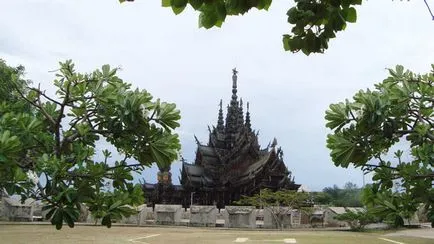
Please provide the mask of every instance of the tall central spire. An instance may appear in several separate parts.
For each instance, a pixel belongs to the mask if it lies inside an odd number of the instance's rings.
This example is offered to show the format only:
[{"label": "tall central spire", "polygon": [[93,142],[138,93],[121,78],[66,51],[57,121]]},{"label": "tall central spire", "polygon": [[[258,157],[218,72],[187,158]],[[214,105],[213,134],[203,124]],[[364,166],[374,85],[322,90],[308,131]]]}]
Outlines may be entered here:
[{"label": "tall central spire", "polygon": [[232,87],[232,98],[231,105],[234,106],[236,105],[237,101],[237,74],[238,72],[235,67],[233,70],[232,68],[233,73],[232,78],[233,82]]},{"label": "tall central spire", "polygon": [[238,120],[239,104],[237,98],[237,74],[238,72],[235,67],[232,71],[233,75],[232,76],[233,85],[232,83],[232,95],[226,118],[225,133],[226,133],[225,137],[226,145],[230,148],[232,148],[236,139],[236,135],[238,131]]}]

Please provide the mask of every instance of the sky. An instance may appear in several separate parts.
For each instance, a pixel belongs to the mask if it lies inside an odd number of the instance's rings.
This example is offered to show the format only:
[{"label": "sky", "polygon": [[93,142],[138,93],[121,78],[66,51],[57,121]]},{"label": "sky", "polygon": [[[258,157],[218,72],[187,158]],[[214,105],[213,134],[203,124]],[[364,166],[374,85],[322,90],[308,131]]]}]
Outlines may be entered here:
[{"label": "sky", "polygon": [[[358,15],[357,23],[350,24],[329,43],[329,49],[323,54],[305,55],[301,53],[294,54],[283,50],[282,35],[290,32],[291,27],[287,22],[286,10],[295,5],[293,1],[273,1],[269,11],[251,11],[243,16],[229,16],[222,27],[209,29],[198,28],[198,13],[189,8],[179,15],[173,14],[170,8],[163,8],[158,0],[118,4],[118,0],[26,0],[14,1],[0,0],[0,56],[10,65],[23,64],[26,68],[26,77],[50,93],[54,92],[52,81],[59,62],[72,58],[79,72],[89,72],[106,64],[121,67],[120,77],[134,86],[149,91],[156,98],[176,103],[181,112],[181,126],[178,130],[182,145],[182,155],[189,163],[194,160],[196,146],[194,135],[205,144],[208,138],[207,126],[216,124],[219,99],[226,105],[230,101],[232,68],[236,67],[238,71],[238,95],[250,103],[252,127],[260,131],[259,138],[263,148],[275,137],[283,150],[285,163],[297,182],[312,190],[319,190],[335,184],[342,187],[348,180],[362,186],[364,179],[360,170],[337,168],[332,162],[325,144],[328,131],[325,127],[325,112],[330,104],[340,102],[352,97],[358,90],[369,88],[387,77],[387,69],[399,64],[417,73],[429,72],[434,52],[434,23],[423,1],[364,1],[363,6],[357,7]],[[151,167],[138,178],[151,182],[156,182],[157,167]],[[172,169],[174,183],[178,183],[180,162],[174,162]],[[98,148],[106,148],[108,143],[99,143]]]}]

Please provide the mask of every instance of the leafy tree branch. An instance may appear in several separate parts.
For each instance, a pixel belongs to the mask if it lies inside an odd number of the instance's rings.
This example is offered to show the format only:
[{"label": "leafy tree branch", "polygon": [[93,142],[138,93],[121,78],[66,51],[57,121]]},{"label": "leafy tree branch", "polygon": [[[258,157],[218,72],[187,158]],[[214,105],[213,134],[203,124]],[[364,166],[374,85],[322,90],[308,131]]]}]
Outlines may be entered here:
[{"label": "leafy tree branch", "polygon": [[[7,80],[14,88],[17,95],[14,100],[3,101],[0,107],[0,177],[0,188],[5,190],[8,194],[20,194],[23,199],[30,197],[43,200],[49,204],[45,208],[47,216],[59,230],[65,221],[72,228],[81,208],[86,205],[93,215],[102,221],[103,225],[110,227],[112,220],[135,213],[131,206],[143,204],[143,193],[140,184],[133,185],[132,172],[140,173],[153,163],[157,163],[161,167],[166,167],[177,158],[180,147],[178,136],[173,130],[179,126],[180,113],[173,104],[156,100],[145,90],[131,89],[131,85],[125,82],[117,76],[118,69],[105,65],[89,74],[76,73],[73,62],[69,60],[61,64],[53,84],[57,89],[56,96],[49,96],[38,87],[27,87],[27,83],[18,83],[8,76]],[[102,139],[115,146],[120,154],[125,157],[121,160],[112,160],[111,152],[103,150],[104,160],[99,160],[96,156],[96,145]],[[28,110],[15,109],[17,103],[22,101],[30,106]],[[0,71],[12,69],[3,64]],[[127,163],[127,159],[137,161]]]},{"label": "leafy tree branch", "polygon": [[[389,76],[381,83],[375,85],[375,90],[360,91],[353,97],[353,101],[347,101],[336,104],[331,104],[326,113],[327,127],[334,131],[327,136],[327,146],[331,151],[330,155],[336,166],[345,167],[351,165],[362,168],[366,172],[373,172],[373,192],[386,192],[398,185],[395,192],[401,196],[395,198],[396,205],[408,207],[407,211],[415,211],[411,205],[399,204],[399,199],[412,199],[413,204],[422,203],[434,214],[432,179],[434,174],[434,104],[433,100],[434,94],[433,84],[434,80],[434,64],[432,72],[425,74],[415,74],[398,65],[395,70],[389,69]],[[410,160],[403,160],[404,151],[400,150],[393,152],[393,159],[383,159],[389,152],[392,147],[399,143],[403,145],[409,145],[408,149]]]}]

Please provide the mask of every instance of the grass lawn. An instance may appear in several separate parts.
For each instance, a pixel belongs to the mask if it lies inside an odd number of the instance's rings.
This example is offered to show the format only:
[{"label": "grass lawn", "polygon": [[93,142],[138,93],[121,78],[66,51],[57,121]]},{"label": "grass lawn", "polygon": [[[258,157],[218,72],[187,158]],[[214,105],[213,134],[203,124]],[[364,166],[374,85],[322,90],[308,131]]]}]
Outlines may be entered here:
[{"label": "grass lawn", "polygon": [[[67,243],[76,244],[86,243],[99,244],[157,244],[164,243],[187,244],[202,243],[206,244],[243,243],[249,244],[256,243],[293,243],[295,238],[296,243],[309,244],[387,244],[399,243],[412,244],[434,244],[434,239],[430,239],[410,237],[394,237],[384,236],[383,233],[358,233],[343,231],[295,231],[231,230],[214,228],[204,228],[170,227],[166,228],[154,227],[121,227],[115,226],[110,229],[99,226],[77,226],[72,229],[66,226],[61,231],[57,231],[54,226],[46,225],[0,225],[0,243],[47,244]],[[396,242],[393,242],[378,238],[385,238]]]}]

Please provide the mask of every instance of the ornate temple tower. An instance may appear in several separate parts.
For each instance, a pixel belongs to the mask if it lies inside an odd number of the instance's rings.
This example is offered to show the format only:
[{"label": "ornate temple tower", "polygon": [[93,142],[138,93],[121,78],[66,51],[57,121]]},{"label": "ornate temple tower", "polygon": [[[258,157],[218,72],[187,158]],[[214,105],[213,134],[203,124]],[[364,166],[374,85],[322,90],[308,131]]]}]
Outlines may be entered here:
[{"label": "ornate temple tower", "polygon": [[253,195],[263,188],[268,188],[273,190],[286,189],[296,190],[300,185],[294,183],[291,173],[284,164],[282,148],[277,148],[277,143],[275,139],[271,145],[261,149],[258,140],[258,133],[251,129],[251,121],[248,102],[246,109],[246,114],[243,113],[243,101],[237,97],[237,70],[233,68],[232,79],[232,94],[230,102],[227,108],[226,118],[224,118],[221,99],[217,119],[217,125],[209,129],[209,139],[207,144],[202,144],[196,139],[197,144],[196,159],[192,165],[183,161],[180,180],[184,197],[183,202],[189,204],[194,191],[194,204],[216,204],[220,208],[240,199],[241,195]]}]

